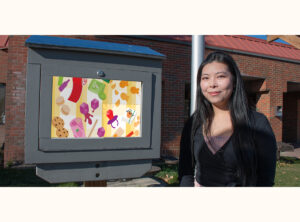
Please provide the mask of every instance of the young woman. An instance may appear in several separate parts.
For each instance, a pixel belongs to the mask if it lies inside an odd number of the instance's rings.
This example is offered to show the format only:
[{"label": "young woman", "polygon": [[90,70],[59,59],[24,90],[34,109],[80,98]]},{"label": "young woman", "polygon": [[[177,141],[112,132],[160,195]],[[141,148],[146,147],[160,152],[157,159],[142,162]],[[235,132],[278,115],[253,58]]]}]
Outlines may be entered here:
[{"label": "young woman", "polygon": [[180,147],[179,172],[180,186],[272,186],[274,182],[276,163],[276,152],[277,148],[274,134],[267,118],[262,114],[250,109],[248,105],[242,78],[239,70],[235,62],[231,56],[222,52],[212,52],[199,67],[197,79],[197,105],[196,110],[192,116],[186,123],[182,132]]}]

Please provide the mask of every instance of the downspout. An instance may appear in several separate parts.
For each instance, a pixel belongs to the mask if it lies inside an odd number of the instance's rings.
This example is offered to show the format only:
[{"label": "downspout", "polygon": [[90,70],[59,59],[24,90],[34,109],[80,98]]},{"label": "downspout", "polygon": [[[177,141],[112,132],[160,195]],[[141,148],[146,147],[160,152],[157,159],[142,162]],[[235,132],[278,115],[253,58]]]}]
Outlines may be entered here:
[{"label": "downspout", "polygon": [[200,65],[204,59],[205,44],[204,35],[193,35],[192,38],[192,53],[191,80],[191,96],[190,111],[190,115],[192,115],[196,109],[196,102],[197,82],[197,75],[198,69]]}]

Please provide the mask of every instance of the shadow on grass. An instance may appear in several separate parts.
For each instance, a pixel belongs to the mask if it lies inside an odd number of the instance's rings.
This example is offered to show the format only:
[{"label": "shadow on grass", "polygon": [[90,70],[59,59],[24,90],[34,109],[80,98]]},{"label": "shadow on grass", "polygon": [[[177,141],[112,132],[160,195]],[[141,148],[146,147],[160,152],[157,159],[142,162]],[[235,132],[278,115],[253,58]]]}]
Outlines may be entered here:
[{"label": "shadow on grass", "polygon": [[0,187],[62,187],[73,187],[80,186],[80,183],[67,183],[55,184],[51,184],[36,176],[35,172],[35,168],[18,169],[14,168],[0,168]]},{"label": "shadow on grass", "polygon": [[[276,168],[275,185],[273,186],[280,187],[300,187],[300,159],[293,157],[280,157],[280,161],[277,161]],[[178,175],[178,165],[166,165],[166,164],[159,166],[161,167],[161,171],[154,175],[156,177],[166,182],[168,187],[172,187],[179,186]]]},{"label": "shadow on grass", "polygon": [[300,166],[300,159],[295,157],[280,157],[280,161],[279,159],[278,163],[295,164],[299,164]]}]

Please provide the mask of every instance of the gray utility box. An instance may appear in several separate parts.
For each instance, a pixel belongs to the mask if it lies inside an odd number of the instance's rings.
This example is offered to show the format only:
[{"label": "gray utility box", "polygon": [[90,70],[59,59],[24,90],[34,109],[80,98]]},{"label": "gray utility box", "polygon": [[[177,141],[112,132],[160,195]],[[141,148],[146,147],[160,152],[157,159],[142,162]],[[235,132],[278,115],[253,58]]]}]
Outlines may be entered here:
[{"label": "gray utility box", "polygon": [[162,60],[165,56],[147,47],[104,42],[44,36],[32,36],[25,41],[28,48],[28,57],[26,87],[26,116],[25,139],[25,163],[37,165],[37,175],[50,182],[87,181],[140,177],[151,168],[152,159],[160,157],[161,96],[161,80]]}]

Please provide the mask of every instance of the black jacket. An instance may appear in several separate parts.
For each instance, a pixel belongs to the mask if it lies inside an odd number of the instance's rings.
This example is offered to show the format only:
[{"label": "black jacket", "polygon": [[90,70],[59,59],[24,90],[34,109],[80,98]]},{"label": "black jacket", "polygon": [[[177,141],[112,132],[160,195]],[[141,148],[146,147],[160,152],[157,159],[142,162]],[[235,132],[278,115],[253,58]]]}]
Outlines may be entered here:
[{"label": "black jacket", "polygon": [[[277,146],[275,137],[269,122],[267,118],[262,114],[255,111],[251,111],[251,121],[253,126],[254,134],[255,145],[257,164],[257,169],[255,181],[254,186],[273,186],[274,184],[275,173],[276,165],[276,158]],[[183,129],[181,138],[180,147],[179,167],[178,172],[179,176],[180,186],[194,186],[194,180],[195,164],[200,165],[194,160],[199,159],[192,156],[191,128],[192,128],[192,117],[190,117],[186,123]],[[246,184],[245,186],[253,186],[253,184],[249,185]],[[231,153],[232,157],[233,159],[234,152]],[[200,179],[196,176],[198,183]],[[245,175],[241,175],[242,178]]]}]

